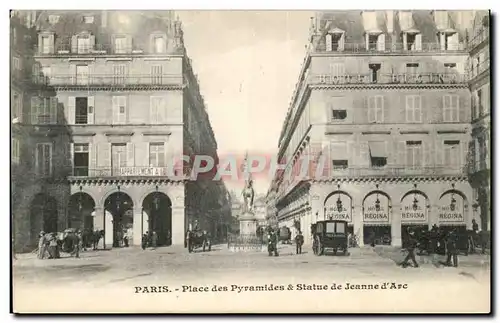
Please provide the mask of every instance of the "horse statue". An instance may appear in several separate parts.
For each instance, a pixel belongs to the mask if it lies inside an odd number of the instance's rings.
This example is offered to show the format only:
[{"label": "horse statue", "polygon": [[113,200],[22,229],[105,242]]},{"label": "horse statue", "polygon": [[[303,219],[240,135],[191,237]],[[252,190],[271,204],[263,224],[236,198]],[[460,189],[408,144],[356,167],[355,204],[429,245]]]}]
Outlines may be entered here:
[{"label": "horse statue", "polygon": [[246,182],[245,188],[243,189],[242,194],[244,200],[243,209],[243,213],[250,212],[254,211],[253,210],[254,197],[255,193],[253,188],[252,185],[252,181],[251,179]]}]

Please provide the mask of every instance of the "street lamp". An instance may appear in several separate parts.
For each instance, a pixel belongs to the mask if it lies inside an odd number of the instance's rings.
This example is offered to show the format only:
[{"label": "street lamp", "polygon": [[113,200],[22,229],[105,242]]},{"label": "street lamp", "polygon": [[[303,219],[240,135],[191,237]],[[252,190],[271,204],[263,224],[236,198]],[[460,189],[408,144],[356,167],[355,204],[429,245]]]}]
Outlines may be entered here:
[{"label": "street lamp", "polygon": [[159,209],[160,200],[158,195],[159,195],[158,189],[158,185],[156,185],[156,191],[154,195],[153,201],[154,207],[155,205],[155,210],[158,211]]}]

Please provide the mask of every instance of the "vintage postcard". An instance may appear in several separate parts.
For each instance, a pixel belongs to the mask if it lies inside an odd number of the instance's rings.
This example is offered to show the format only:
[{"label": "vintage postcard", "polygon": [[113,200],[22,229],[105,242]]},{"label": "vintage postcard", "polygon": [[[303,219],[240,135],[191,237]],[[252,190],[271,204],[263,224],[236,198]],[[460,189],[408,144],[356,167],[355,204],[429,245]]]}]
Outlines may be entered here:
[{"label": "vintage postcard", "polygon": [[391,10],[256,11],[92,10],[11,10],[10,20],[11,231],[13,313],[489,313],[491,292],[490,67],[490,12],[486,10]]}]

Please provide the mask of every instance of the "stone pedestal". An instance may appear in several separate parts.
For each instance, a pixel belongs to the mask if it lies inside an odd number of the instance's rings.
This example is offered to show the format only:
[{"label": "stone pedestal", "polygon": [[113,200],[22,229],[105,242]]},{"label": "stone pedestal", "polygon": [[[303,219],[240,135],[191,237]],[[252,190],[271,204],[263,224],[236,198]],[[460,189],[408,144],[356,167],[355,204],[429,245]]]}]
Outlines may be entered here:
[{"label": "stone pedestal", "polygon": [[258,222],[253,212],[245,212],[239,217],[240,231],[240,236],[245,235],[255,235],[256,233]]}]

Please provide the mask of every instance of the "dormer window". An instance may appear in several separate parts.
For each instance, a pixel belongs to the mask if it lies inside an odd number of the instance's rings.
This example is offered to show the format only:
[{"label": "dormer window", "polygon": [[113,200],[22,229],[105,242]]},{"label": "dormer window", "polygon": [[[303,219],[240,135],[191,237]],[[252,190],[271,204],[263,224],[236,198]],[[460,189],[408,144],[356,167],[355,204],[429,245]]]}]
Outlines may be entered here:
[{"label": "dormer window", "polygon": [[54,47],[54,35],[49,33],[46,34],[44,33],[38,35],[39,53],[42,54],[49,54],[53,53]]},{"label": "dormer window", "polygon": [[48,19],[49,23],[53,25],[57,23],[58,23],[59,19],[59,15],[49,15]]},{"label": "dormer window", "polygon": [[330,30],[326,36],[326,50],[329,51],[342,51],[344,50],[345,38],[345,32],[339,29],[333,29],[335,30]]},{"label": "dormer window", "polygon": [[445,51],[448,50],[459,50],[458,33],[455,31],[444,31],[446,32],[441,32],[437,35],[439,35],[439,39],[440,49]]},{"label": "dormer window", "polygon": [[369,51],[384,51],[385,49],[385,34],[379,31],[375,31],[377,32],[367,32],[365,36],[366,44],[366,49]]},{"label": "dormer window", "polygon": [[406,32],[405,33],[404,31],[402,36],[403,40],[403,46],[405,50],[412,51],[418,51],[422,50],[422,38],[420,33],[416,30],[411,30]]},{"label": "dormer window", "polygon": [[90,37],[87,35],[80,35],[82,36],[77,36],[77,52],[80,53],[88,53],[90,50]]},{"label": "dormer window", "polygon": [[166,47],[165,37],[161,35],[155,35],[153,39],[154,53],[158,54],[163,53],[165,53]]}]

